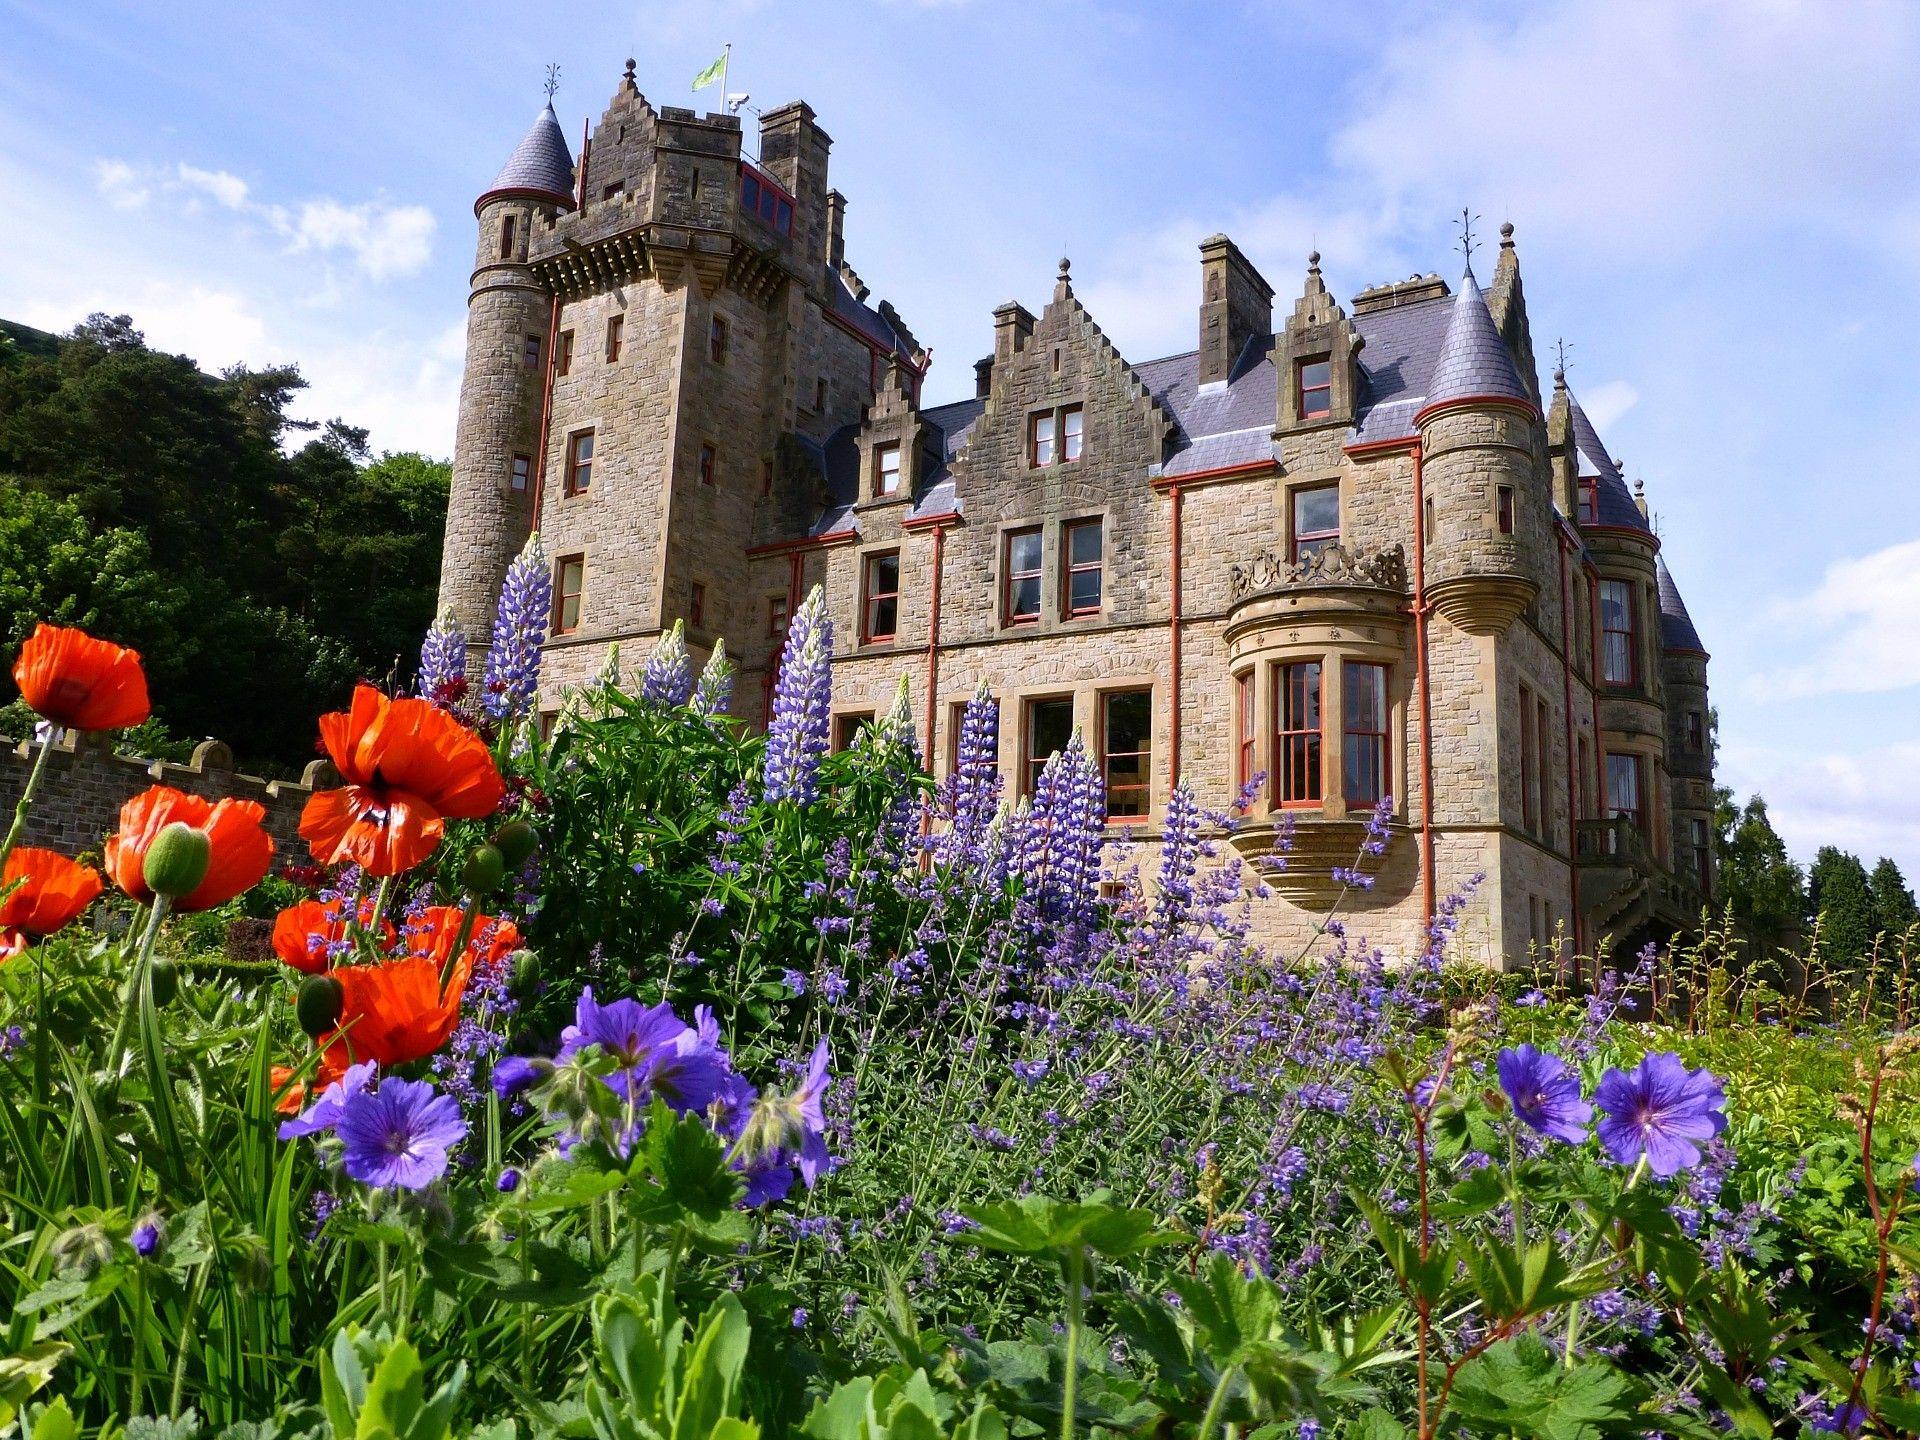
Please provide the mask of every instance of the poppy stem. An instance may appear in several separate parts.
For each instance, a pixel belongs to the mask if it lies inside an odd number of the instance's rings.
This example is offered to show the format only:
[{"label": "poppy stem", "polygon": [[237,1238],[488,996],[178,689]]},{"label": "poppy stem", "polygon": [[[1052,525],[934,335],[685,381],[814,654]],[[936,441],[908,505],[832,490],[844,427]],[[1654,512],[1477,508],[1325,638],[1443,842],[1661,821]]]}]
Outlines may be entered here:
[{"label": "poppy stem", "polygon": [[172,904],[170,897],[156,894],[151,902],[148,921],[136,952],[134,966],[122,993],[121,1011],[110,1047],[105,1071],[110,1090],[117,1090],[120,1066],[124,1057],[133,1019],[147,985],[152,958],[161,926]]},{"label": "poppy stem", "polygon": [[468,946],[474,931],[478,917],[479,897],[469,892],[467,896],[468,903],[455,942],[450,951],[440,977],[440,988],[443,995],[448,984]]},{"label": "poppy stem", "polygon": [[50,737],[41,741],[21,796],[15,808],[13,820],[4,840],[0,842],[0,869],[4,868],[5,862],[23,836],[31,804],[44,773],[54,740]]}]

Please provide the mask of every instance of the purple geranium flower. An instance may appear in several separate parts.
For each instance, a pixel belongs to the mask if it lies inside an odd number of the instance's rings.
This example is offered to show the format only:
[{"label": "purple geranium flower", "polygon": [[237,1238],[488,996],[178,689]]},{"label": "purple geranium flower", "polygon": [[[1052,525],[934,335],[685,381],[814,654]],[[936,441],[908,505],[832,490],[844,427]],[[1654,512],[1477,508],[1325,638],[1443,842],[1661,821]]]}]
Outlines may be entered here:
[{"label": "purple geranium flower", "polygon": [[350,1096],[363,1092],[375,1082],[378,1070],[377,1063],[369,1061],[350,1066],[340,1080],[327,1087],[307,1110],[298,1116],[281,1124],[278,1131],[279,1138],[285,1140],[335,1130],[345,1103]]},{"label": "purple geranium flower", "polygon": [[157,1217],[150,1214],[141,1219],[134,1227],[131,1234],[131,1243],[136,1253],[143,1258],[150,1258],[159,1250],[163,1237],[163,1230]]},{"label": "purple geranium flower", "polygon": [[454,1099],[437,1093],[431,1083],[388,1077],[375,1090],[348,1095],[335,1128],[344,1144],[343,1168],[352,1179],[379,1188],[424,1189],[446,1173],[450,1149],[467,1136],[467,1126]]},{"label": "purple geranium flower", "polygon": [[1719,1134],[1726,1126],[1722,1083],[1705,1069],[1689,1070],[1675,1054],[1660,1052],[1647,1055],[1631,1073],[1609,1068],[1596,1089],[1595,1100],[1603,1115],[1596,1128],[1601,1142],[1617,1163],[1630,1166],[1644,1156],[1654,1176],[1665,1179],[1700,1162],[1700,1144]]},{"label": "purple geranium flower", "polygon": [[1579,1080],[1561,1059],[1525,1043],[1518,1047],[1502,1049],[1497,1056],[1498,1081],[1518,1117],[1535,1131],[1570,1144],[1582,1144],[1588,1137],[1587,1125],[1592,1119],[1593,1107],[1582,1098]]},{"label": "purple geranium flower", "polygon": [[500,1098],[509,1098],[550,1076],[553,1071],[552,1062],[537,1057],[505,1056],[494,1064],[491,1074],[491,1087]]},{"label": "purple geranium flower", "polygon": [[575,1024],[564,1029],[557,1059],[563,1062],[587,1045],[596,1045],[615,1060],[618,1070],[607,1082],[627,1100],[642,1104],[657,1094],[679,1113],[702,1110],[721,1093],[730,1070],[727,1056],[716,1045],[678,1019],[666,1002],[648,1008],[629,998],[599,1005],[588,986],[577,1000]]}]

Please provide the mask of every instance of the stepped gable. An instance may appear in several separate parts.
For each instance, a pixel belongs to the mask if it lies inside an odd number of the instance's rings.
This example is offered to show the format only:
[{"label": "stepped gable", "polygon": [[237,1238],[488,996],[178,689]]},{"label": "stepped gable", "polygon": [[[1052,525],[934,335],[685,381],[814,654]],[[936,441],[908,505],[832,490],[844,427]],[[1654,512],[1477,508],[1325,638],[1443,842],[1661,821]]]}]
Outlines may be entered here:
[{"label": "stepped gable", "polygon": [[476,200],[476,211],[488,201],[506,196],[524,196],[552,203],[566,210],[574,208],[574,162],[550,100],[545,104],[488,189]]},{"label": "stepped gable", "polygon": [[1666,652],[1689,651],[1706,654],[1704,646],[1664,559],[1660,558],[1656,562],[1661,635],[1663,648]]}]

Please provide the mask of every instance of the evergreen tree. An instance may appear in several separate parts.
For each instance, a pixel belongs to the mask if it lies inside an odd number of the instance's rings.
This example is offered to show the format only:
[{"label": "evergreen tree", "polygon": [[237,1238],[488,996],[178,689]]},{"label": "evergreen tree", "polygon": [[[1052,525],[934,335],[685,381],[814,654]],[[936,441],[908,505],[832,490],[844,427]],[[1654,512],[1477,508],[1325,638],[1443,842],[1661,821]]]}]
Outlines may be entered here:
[{"label": "evergreen tree", "polygon": [[1882,857],[1869,877],[1875,928],[1884,937],[1882,944],[1889,949],[1897,949],[1902,939],[1920,920],[1920,908],[1898,865],[1890,858]]},{"label": "evergreen tree", "polygon": [[1866,869],[1857,856],[1833,846],[1821,847],[1809,872],[1809,913],[1819,923],[1822,952],[1829,960],[1846,965],[1861,964],[1871,953],[1878,928]]},{"label": "evergreen tree", "polygon": [[1716,790],[1716,818],[1722,895],[1742,936],[1755,948],[1758,958],[1765,958],[1795,943],[1801,935],[1806,908],[1805,880],[1799,867],[1792,861],[1769,818],[1764,800],[1756,794],[1742,807],[1737,805],[1729,789]]}]

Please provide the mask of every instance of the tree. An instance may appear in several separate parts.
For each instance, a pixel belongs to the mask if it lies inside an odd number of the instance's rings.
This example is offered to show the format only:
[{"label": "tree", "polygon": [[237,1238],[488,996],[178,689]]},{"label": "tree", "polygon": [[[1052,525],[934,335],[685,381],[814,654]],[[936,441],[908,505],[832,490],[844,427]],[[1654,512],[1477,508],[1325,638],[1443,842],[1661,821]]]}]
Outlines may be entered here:
[{"label": "tree", "polygon": [[1716,819],[1722,892],[1738,928],[1764,959],[1795,943],[1801,932],[1806,911],[1805,880],[1771,823],[1764,800],[1756,794],[1743,807],[1737,806],[1730,790],[1716,790]]},{"label": "tree", "polygon": [[1886,946],[1896,950],[1902,939],[1920,920],[1920,908],[1899,867],[1891,858],[1882,857],[1869,877],[1874,923]]},{"label": "tree", "polygon": [[1809,874],[1809,913],[1819,923],[1822,954],[1840,964],[1855,965],[1864,962],[1873,949],[1877,929],[1866,868],[1857,857],[1832,845],[1819,850]]}]

